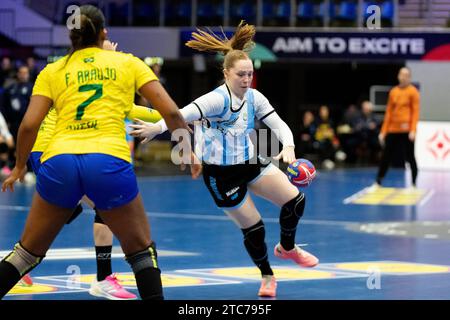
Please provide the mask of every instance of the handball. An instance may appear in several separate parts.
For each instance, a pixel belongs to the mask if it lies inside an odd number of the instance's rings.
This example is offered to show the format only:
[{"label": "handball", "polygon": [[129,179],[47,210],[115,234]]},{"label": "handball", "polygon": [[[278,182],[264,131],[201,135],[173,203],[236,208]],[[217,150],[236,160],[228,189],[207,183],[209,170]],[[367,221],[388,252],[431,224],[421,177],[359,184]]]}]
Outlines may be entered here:
[{"label": "handball", "polygon": [[298,187],[305,187],[309,186],[314,179],[316,175],[316,170],[313,164],[309,160],[303,159],[297,159],[288,166],[287,171],[288,178],[290,182],[294,185]]}]

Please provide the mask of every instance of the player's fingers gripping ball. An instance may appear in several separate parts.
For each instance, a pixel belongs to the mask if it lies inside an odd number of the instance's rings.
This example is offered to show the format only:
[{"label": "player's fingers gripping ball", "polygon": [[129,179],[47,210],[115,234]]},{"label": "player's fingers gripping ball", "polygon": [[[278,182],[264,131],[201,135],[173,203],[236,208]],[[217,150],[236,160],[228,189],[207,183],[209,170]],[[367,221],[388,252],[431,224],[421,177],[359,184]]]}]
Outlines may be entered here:
[{"label": "player's fingers gripping ball", "polygon": [[316,170],[313,164],[309,160],[303,159],[297,159],[288,166],[287,170],[287,174],[289,179],[292,184],[298,187],[305,187],[309,186],[311,182],[312,182],[316,175]]}]

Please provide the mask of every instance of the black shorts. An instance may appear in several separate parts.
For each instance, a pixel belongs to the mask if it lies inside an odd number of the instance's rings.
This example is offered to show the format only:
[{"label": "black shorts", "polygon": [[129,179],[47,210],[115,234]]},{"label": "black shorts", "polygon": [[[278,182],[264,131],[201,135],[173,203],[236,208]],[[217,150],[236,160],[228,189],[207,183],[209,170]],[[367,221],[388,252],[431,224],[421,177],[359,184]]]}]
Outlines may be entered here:
[{"label": "black shorts", "polygon": [[247,193],[247,184],[254,181],[270,164],[270,162],[259,156],[256,163],[251,161],[241,164],[223,166],[219,165],[203,164],[203,179],[216,204],[220,208],[233,208],[238,206],[244,199]]}]

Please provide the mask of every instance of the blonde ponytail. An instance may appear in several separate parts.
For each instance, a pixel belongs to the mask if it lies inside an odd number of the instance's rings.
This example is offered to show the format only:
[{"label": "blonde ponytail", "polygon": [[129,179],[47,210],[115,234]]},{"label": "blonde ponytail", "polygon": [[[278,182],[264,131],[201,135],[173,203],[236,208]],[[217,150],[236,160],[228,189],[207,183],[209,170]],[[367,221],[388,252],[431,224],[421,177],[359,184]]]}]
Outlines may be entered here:
[{"label": "blonde ponytail", "polygon": [[244,21],[241,21],[231,39],[227,38],[222,30],[222,38],[209,29],[206,31],[197,29],[197,32],[192,32],[192,36],[193,40],[189,40],[185,45],[197,51],[214,52],[222,53],[225,57],[223,65],[224,69],[228,69],[232,67],[236,60],[245,59],[249,59],[247,52],[251,51],[254,45],[253,38],[256,32],[255,27],[252,25],[245,24]]},{"label": "blonde ponytail", "polygon": [[253,39],[255,35],[256,31],[253,25],[244,24],[244,21],[241,21],[237,28],[235,33],[229,41],[229,45],[235,50],[241,50],[247,52],[252,51],[254,44]]}]

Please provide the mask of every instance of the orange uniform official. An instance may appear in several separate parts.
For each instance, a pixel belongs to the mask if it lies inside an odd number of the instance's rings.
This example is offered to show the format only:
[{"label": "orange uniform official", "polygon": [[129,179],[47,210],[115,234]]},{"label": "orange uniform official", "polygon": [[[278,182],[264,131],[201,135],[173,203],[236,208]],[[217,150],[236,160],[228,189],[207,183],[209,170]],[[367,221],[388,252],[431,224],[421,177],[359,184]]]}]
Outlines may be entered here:
[{"label": "orange uniform official", "polygon": [[393,133],[406,133],[411,131],[415,132],[419,117],[420,105],[420,96],[416,87],[410,84],[406,87],[402,88],[398,86],[394,87],[390,92],[384,120],[381,131],[382,134]]},{"label": "orange uniform official", "polygon": [[378,170],[375,186],[379,186],[386,174],[389,166],[394,159],[398,161],[406,161],[410,164],[412,180],[412,186],[415,188],[418,170],[414,152],[414,143],[416,135],[417,124],[419,117],[420,105],[420,95],[417,89],[411,83],[411,71],[408,67],[403,67],[399,70],[398,77],[399,85],[395,87],[390,91],[384,119],[379,138],[381,145],[384,146]]}]

